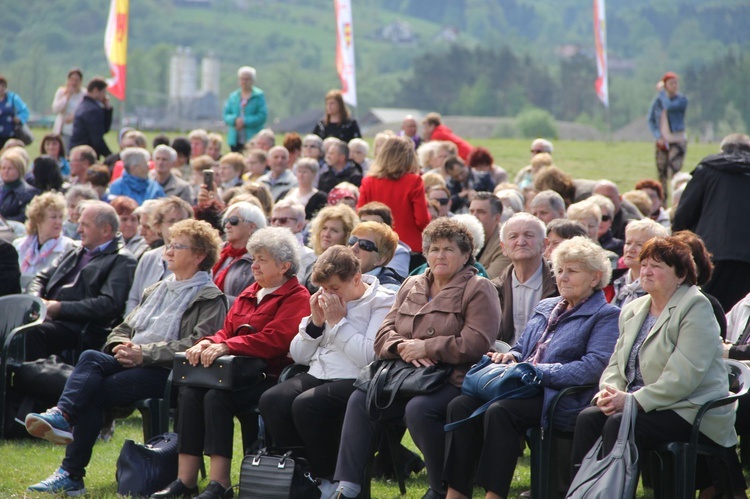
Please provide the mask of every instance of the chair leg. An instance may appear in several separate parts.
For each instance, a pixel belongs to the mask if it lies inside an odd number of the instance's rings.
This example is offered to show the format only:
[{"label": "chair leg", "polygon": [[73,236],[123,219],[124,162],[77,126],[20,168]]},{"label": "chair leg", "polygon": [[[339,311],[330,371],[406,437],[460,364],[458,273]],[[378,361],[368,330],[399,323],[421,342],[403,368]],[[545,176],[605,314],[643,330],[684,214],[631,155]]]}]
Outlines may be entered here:
[{"label": "chair leg", "polygon": [[398,483],[401,496],[406,494],[405,478],[402,474],[403,468],[403,463],[400,462],[399,449],[400,451],[400,438],[398,438],[398,430],[389,424],[385,429],[394,470],[394,474]]}]

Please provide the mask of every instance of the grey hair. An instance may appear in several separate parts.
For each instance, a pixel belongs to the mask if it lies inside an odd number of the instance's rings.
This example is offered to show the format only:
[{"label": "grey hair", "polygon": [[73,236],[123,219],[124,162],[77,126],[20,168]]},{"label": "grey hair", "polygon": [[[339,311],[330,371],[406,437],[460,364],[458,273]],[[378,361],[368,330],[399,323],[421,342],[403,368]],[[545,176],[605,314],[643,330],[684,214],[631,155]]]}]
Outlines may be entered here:
[{"label": "grey hair", "polygon": [[305,221],[305,207],[298,202],[290,199],[282,199],[274,205],[272,212],[274,213],[280,209],[284,209],[292,211],[297,221]]},{"label": "grey hair", "polygon": [[71,201],[72,199],[77,197],[86,200],[99,200],[99,195],[94,189],[87,185],[74,185],[69,188],[65,194],[66,201]]},{"label": "grey hair", "polygon": [[200,129],[195,129],[191,131],[188,135],[188,139],[190,140],[194,139],[198,139],[202,141],[204,145],[204,147],[208,145],[208,134],[206,130],[198,128]]},{"label": "grey hair", "polygon": [[285,276],[289,278],[294,276],[298,273],[300,266],[300,245],[295,235],[287,227],[266,227],[255,232],[250,238],[247,244],[248,251],[252,256],[265,249],[277,263],[290,263],[291,265]]},{"label": "grey hair", "polygon": [[296,172],[300,167],[309,169],[313,174],[317,174],[320,166],[318,161],[313,158],[301,158],[295,163],[294,168]]},{"label": "grey hair", "polygon": [[485,234],[483,225],[474,215],[466,214],[459,214],[452,217],[452,219],[461,223],[468,229],[472,236],[474,242],[473,255],[475,258],[484,246],[486,234]]},{"label": "grey hair", "polygon": [[131,147],[123,150],[120,154],[125,170],[129,172],[131,167],[141,165],[147,165],[150,158],[149,152],[144,149],[136,147]]},{"label": "grey hair", "polygon": [[523,212],[524,208],[524,203],[523,194],[522,194],[514,189],[502,189],[495,194],[496,197],[501,200],[504,207],[510,208],[516,213]]},{"label": "grey hair", "polygon": [[576,219],[587,216],[593,216],[600,224],[602,219],[602,210],[596,202],[595,202],[588,199],[572,204],[568,207],[567,214],[567,218],[572,219]]},{"label": "grey hair", "polygon": [[153,154],[154,157],[159,153],[163,151],[167,153],[171,162],[174,163],[177,159],[177,152],[173,148],[169,146],[164,144],[160,144],[154,149]]},{"label": "grey hair", "polygon": [[112,229],[113,233],[117,233],[119,229],[119,218],[116,211],[112,206],[105,202],[97,200],[85,200],[80,203],[79,210],[82,213],[84,209],[89,208],[94,209],[96,213],[95,220],[95,225],[99,228],[105,225],[109,225]]},{"label": "grey hair", "polygon": [[587,199],[588,200],[598,205],[600,209],[603,216],[607,215],[610,217],[614,217],[615,212],[615,208],[614,204],[610,199],[605,196],[598,194],[594,194]]},{"label": "grey hair", "polygon": [[532,151],[535,147],[535,146],[539,146],[543,151],[551,154],[554,150],[553,144],[549,140],[538,138],[532,141],[531,147]]},{"label": "grey hair", "polygon": [[237,74],[238,78],[243,76],[244,75],[250,76],[254,83],[256,80],[257,73],[255,69],[255,68],[248,66],[243,66],[238,69]]},{"label": "grey hair", "polygon": [[303,139],[303,146],[305,143],[309,143],[311,142],[318,146],[318,148],[322,148],[323,140],[318,135],[314,134],[307,134]]},{"label": "grey hair", "polygon": [[348,143],[350,150],[360,151],[367,155],[369,152],[369,144],[364,140],[360,138],[353,138]]},{"label": "grey hair", "polygon": [[227,219],[234,213],[244,221],[254,223],[258,229],[266,228],[267,224],[266,218],[262,209],[251,203],[242,201],[230,205],[226,210],[222,219],[222,226],[226,224]]},{"label": "grey hair", "polygon": [[538,193],[531,202],[532,207],[536,206],[542,203],[546,203],[550,208],[550,209],[559,213],[564,217],[566,209],[564,200],[558,192],[551,190],[545,190]]},{"label": "grey hair", "polygon": [[625,228],[626,241],[628,233],[637,232],[645,233],[653,237],[665,237],[669,236],[669,230],[659,223],[647,217],[642,219],[632,220],[628,222]]},{"label": "grey hair", "polygon": [[256,139],[261,138],[269,140],[272,146],[276,145],[275,144],[275,135],[272,129],[268,128],[264,128],[257,133],[254,138]]},{"label": "grey hair", "polygon": [[[674,174],[671,180],[671,187],[673,192],[676,192],[679,188],[683,186],[692,179],[692,175],[689,173],[680,171]],[[675,203],[673,198],[673,205]],[[674,199],[674,193],[673,196]]]},{"label": "grey hair", "polygon": [[576,262],[581,263],[588,272],[601,272],[601,277],[594,289],[598,291],[604,288],[610,282],[612,271],[612,265],[605,250],[596,242],[584,236],[577,236],[561,242],[553,252],[551,258],[556,275],[565,263]]},{"label": "grey hair", "polygon": [[150,199],[144,201],[133,213],[137,218],[140,222],[140,218],[143,214],[150,216],[155,210],[159,203],[158,199]]},{"label": "grey hair", "polygon": [[746,152],[750,152],[750,136],[739,133],[734,133],[726,136],[721,142],[720,147],[721,151],[725,153]]},{"label": "grey hair", "polygon": [[283,146],[275,146],[271,148],[270,148],[267,153],[269,156],[275,151],[282,151],[284,152],[287,159],[289,158],[289,151]]},{"label": "grey hair", "polygon": [[500,231],[500,240],[505,242],[506,230],[509,223],[518,221],[522,221],[532,223],[537,229],[542,241],[546,236],[546,226],[543,221],[529,213],[523,212],[515,214],[504,223]]}]

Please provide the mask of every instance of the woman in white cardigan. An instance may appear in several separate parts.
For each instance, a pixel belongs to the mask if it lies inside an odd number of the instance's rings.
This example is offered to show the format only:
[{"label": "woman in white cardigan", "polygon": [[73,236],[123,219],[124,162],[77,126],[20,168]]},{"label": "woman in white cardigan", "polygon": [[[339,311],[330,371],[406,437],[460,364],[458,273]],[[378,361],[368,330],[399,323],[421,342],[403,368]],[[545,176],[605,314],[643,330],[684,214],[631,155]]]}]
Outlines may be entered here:
[{"label": "woman in white cardigan", "polygon": [[374,360],[373,344],[376,333],[395,300],[396,293],[382,286],[374,276],[362,275],[359,261],[349,248],[337,245],[326,250],[317,260],[312,271],[312,281],[321,288],[311,296],[311,315],[302,320],[298,334],[291,343],[290,354],[295,362],[311,366],[308,372],[294,377],[266,391],[260,399],[260,412],[276,447],[310,449],[305,454],[310,463],[313,475],[324,480],[321,489],[331,485],[329,481],[335,470],[342,424],[349,396],[355,390],[353,383],[362,368]]},{"label": "woman in white cardigan", "polygon": [[53,127],[53,132],[62,135],[66,150],[69,151],[70,139],[72,134],[73,120],[76,108],[81,103],[86,92],[82,87],[82,81],[83,77],[81,69],[73,68],[68,72],[66,85],[58,88],[55,94],[52,105],[52,112],[57,114]]}]

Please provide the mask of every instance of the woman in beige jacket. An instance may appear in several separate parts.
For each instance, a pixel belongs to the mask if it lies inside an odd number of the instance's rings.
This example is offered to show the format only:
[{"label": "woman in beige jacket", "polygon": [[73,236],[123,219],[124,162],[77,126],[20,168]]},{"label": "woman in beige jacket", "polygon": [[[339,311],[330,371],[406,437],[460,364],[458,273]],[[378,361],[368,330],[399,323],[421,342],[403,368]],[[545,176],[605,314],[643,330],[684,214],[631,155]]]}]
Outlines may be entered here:
[{"label": "woman in beige jacket", "polygon": [[[696,271],[690,248],[675,237],[653,238],[645,243],[640,254],[640,278],[642,287],[648,294],[626,305],[620,316],[620,337],[609,363],[600,380],[600,390],[594,399],[595,406],[582,411],[577,420],[573,451],[573,466],[580,463],[599,436],[603,436],[603,453],[608,453],[615,443],[627,394],[634,396],[639,410],[635,431],[636,443],[641,453],[669,441],[688,441],[696,414],[702,405],[714,399],[727,395],[729,388],[727,370],[722,357],[722,347],[718,326],[710,303],[696,285]],[[702,436],[718,445],[729,447],[738,443],[734,427],[735,413],[734,404],[708,411],[701,425]],[[744,497],[745,484],[736,454],[731,476],[734,494]],[[707,473],[697,473],[702,479]]]}]

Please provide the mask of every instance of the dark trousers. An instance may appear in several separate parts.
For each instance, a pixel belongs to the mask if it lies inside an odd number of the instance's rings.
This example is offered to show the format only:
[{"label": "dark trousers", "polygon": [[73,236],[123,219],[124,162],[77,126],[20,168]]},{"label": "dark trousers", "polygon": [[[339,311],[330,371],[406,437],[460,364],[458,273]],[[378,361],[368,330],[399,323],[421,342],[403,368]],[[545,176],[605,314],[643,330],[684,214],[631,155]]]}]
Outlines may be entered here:
[{"label": "dark trousers", "polygon": [[274,446],[282,448],[304,447],[304,453],[310,464],[314,477],[331,478],[335,469],[343,420],[348,400],[355,388],[352,379],[348,379],[332,381],[322,380],[308,374],[303,373],[271,388],[262,395],[260,401],[260,411],[267,429],[271,436]]},{"label": "dark trousers", "polygon": [[[579,414],[576,424],[572,454],[573,478],[582,460],[600,436],[603,438],[601,455],[606,455],[614,448],[622,417],[622,412],[609,417],[596,407],[589,407]],[[693,426],[672,410],[656,410],[647,413],[639,412],[636,420],[635,435],[636,444],[640,456],[645,456],[646,452],[666,443],[676,441],[688,442]],[[696,487],[702,489],[717,483],[720,471],[714,460],[708,461],[699,456],[696,471]],[[735,452],[731,454],[735,461],[730,463],[730,477],[734,492],[742,492],[746,487],[740,464]],[[701,441],[708,443],[712,441],[701,434]]]},{"label": "dark trousers", "polygon": [[127,406],[143,398],[158,397],[163,395],[170,370],[159,367],[147,367],[125,368],[111,355],[88,349],[81,356],[66,384],[57,406],[62,411],[70,417],[74,425],[73,432],[74,441],[68,445],[62,467],[71,474],[83,476],[91,457],[93,448],[102,426],[105,408]]},{"label": "dark trousers", "polygon": [[750,292],[750,262],[721,260],[716,262],[712,274],[710,281],[703,286],[703,291],[714,296],[720,303],[724,310],[728,311],[746,295]]},{"label": "dark trousers", "polygon": [[250,411],[258,402],[262,393],[275,384],[275,379],[264,379],[253,386],[238,390],[219,390],[185,386],[179,390],[178,415],[176,426],[179,437],[178,442],[179,453],[200,456],[204,453],[208,455],[217,455],[231,459],[233,450],[234,415]]},{"label": "dark trousers", "polygon": [[[471,496],[474,483],[503,497],[507,497],[517,462],[519,442],[528,429],[540,425],[543,405],[543,396],[539,395],[531,398],[505,400],[494,402],[484,414],[469,421],[455,430],[446,433],[446,459],[443,477],[450,487],[467,496]],[[447,413],[449,423],[466,418],[477,408],[483,404],[482,400],[462,394],[450,402]]]},{"label": "dark trousers", "polygon": [[[443,427],[445,423],[447,405],[460,394],[460,388],[447,384],[431,394],[417,396],[410,399],[397,399],[391,407],[381,413],[381,420],[395,419],[403,417],[413,440],[424,456],[430,488],[439,491],[443,491],[442,477],[445,443],[445,434]],[[346,481],[361,485],[365,468],[372,446],[378,422],[370,417],[365,405],[366,393],[356,389],[349,399],[345,416],[336,470],[334,477],[336,481]]]},{"label": "dark trousers", "polygon": [[46,321],[28,330],[24,334],[26,345],[26,360],[34,360],[47,357],[53,354],[59,354],[64,350],[77,348],[81,331],[71,328],[69,323],[63,323],[56,321]]}]

